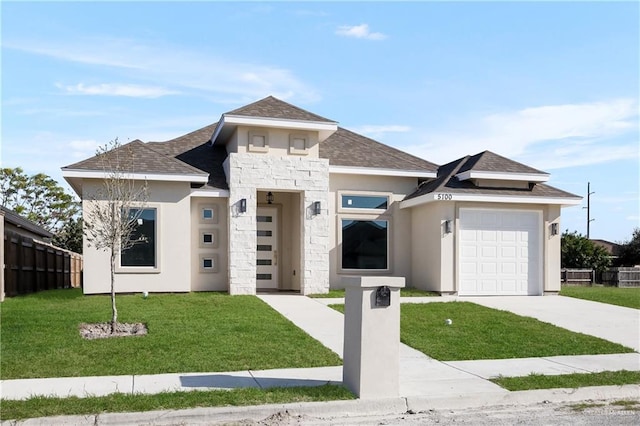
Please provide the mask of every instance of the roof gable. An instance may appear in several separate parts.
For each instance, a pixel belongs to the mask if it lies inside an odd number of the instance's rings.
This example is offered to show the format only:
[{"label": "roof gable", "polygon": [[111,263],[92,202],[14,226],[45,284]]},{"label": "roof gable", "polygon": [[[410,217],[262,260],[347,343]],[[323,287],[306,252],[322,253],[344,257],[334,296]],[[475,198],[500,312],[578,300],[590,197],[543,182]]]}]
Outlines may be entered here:
[{"label": "roof gable", "polygon": [[541,174],[545,175],[548,174],[536,169],[486,150],[473,156],[465,157],[467,159],[460,168],[459,173],[470,171],[490,172],[511,173],[534,174]]},{"label": "roof gable", "polygon": [[272,96],[268,97],[226,113],[223,116],[227,115],[232,116],[242,116],[258,118],[269,118],[287,120],[294,120],[320,122],[335,123],[335,121],[325,118],[283,101]]}]

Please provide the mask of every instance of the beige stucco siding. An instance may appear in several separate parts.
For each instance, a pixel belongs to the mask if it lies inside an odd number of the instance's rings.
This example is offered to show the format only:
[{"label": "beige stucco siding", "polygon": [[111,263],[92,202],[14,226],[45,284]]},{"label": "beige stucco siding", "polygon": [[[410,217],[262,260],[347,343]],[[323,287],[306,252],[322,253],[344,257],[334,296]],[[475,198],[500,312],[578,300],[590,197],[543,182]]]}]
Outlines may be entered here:
[{"label": "beige stucco siding", "polygon": [[[228,219],[227,198],[191,197],[191,271],[191,291],[228,291]],[[203,208],[213,208],[216,217],[211,220],[205,220],[201,217]],[[202,265],[202,258],[212,259],[214,264],[211,270],[204,269]],[[214,240],[211,244],[203,244],[202,240],[205,233],[211,235]]]},{"label": "beige stucco siding", "polygon": [[[412,285],[411,266],[411,242],[412,238],[411,221],[411,209],[399,209],[399,203],[404,199],[406,195],[414,191],[418,183],[416,178],[380,176],[368,176],[331,173],[330,178],[329,202],[328,209],[329,213],[330,259],[330,280],[331,288],[342,288],[341,277],[352,275],[385,275],[406,277],[408,287]],[[370,271],[346,272],[340,271],[341,257],[340,241],[341,223],[342,218],[363,219],[384,219],[389,221],[389,270],[378,272]],[[375,214],[340,211],[340,193],[352,191],[365,195],[390,194],[390,202],[388,210],[380,214]]]},{"label": "beige stucco siding", "polygon": [[[141,267],[137,273],[117,272],[115,280],[116,292],[187,292],[191,290],[191,215],[190,186],[188,182],[148,182],[149,196],[148,207],[157,209],[156,237],[157,241],[156,251],[157,269],[151,272]],[[85,237],[83,252],[85,265],[84,274],[84,294],[105,293],[110,292],[110,266],[108,251],[99,251],[89,246]],[[84,221],[88,220],[87,214],[95,203],[107,201],[91,201],[92,195],[100,184],[100,181],[85,179],[83,183],[83,207]]]},{"label": "beige stucco siding", "polygon": [[[290,129],[264,128],[260,128],[244,126],[238,126],[227,145],[227,152],[245,153],[250,152],[257,155],[284,156],[292,155],[318,159],[319,155],[318,132]],[[249,137],[252,132],[259,134],[266,134],[268,138],[268,149],[264,152],[252,152],[249,143]],[[300,136],[307,139],[307,148],[305,154],[295,154],[290,151],[290,140],[291,136]]]}]

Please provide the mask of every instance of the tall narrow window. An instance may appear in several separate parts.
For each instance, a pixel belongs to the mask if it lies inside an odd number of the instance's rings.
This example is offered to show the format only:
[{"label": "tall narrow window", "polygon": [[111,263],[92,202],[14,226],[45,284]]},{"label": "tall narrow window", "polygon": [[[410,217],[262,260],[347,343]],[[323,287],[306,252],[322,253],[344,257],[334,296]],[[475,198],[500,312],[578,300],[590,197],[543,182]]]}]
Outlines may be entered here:
[{"label": "tall narrow window", "polygon": [[[155,208],[144,208],[138,219],[130,238],[133,243],[132,247],[122,251],[120,263],[122,267],[157,267],[156,252],[157,236],[157,212]],[[132,208],[130,216],[134,216],[141,210]]]},{"label": "tall narrow window", "polygon": [[341,265],[342,269],[371,270],[384,270],[388,269],[388,243],[389,237],[387,220],[360,220],[342,219],[342,260]]}]

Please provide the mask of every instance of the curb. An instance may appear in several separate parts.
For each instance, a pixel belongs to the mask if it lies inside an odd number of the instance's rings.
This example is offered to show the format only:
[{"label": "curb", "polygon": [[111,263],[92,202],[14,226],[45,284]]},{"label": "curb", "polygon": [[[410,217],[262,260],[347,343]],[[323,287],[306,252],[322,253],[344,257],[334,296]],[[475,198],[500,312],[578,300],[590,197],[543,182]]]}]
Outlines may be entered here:
[{"label": "curb", "polygon": [[48,417],[14,421],[10,420],[2,421],[2,425],[13,425],[30,426],[55,424],[60,425],[164,425],[187,424],[206,424],[247,420],[260,421],[278,412],[287,411],[293,415],[303,415],[325,419],[359,416],[401,415],[410,412],[414,413],[431,410],[478,408],[511,405],[532,405],[548,403],[564,403],[595,400],[640,399],[640,385],[590,387],[571,389],[549,389],[526,391],[519,391],[502,394],[462,395],[454,398],[406,397],[364,400],[353,400],[265,405],[256,406],[196,408],[190,409],[154,411],[134,413],[108,413],[104,414]]}]

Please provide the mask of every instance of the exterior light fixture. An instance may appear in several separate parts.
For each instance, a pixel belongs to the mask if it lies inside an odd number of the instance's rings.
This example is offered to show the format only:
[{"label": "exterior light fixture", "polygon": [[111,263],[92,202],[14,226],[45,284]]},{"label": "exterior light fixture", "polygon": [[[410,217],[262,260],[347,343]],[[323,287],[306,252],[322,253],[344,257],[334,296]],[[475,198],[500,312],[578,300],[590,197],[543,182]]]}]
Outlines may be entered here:
[{"label": "exterior light fixture", "polygon": [[246,198],[244,198],[240,200],[239,205],[239,212],[241,213],[245,213],[247,209],[247,202]]},{"label": "exterior light fixture", "polygon": [[452,220],[446,220],[444,223],[444,230],[446,234],[448,234],[452,233],[453,223],[452,225]]},{"label": "exterior light fixture", "polygon": [[321,212],[321,202],[319,201],[315,201],[313,204],[313,214],[315,215],[319,215]]},{"label": "exterior light fixture", "polygon": [[273,192],[269,191],[266,197],[268,205],[269,204],[273,204],[274,198]]},{"label": "exterior light fixture", "polygon": [[559,231],[559,224],[557,223],[552,223],[551,226],[551,235],[553,236],[558,235]]}]

